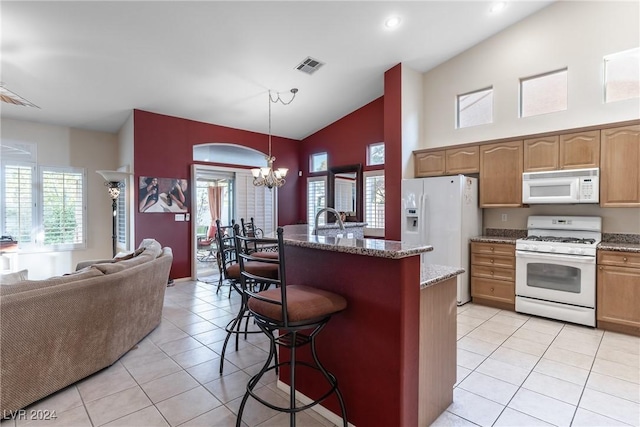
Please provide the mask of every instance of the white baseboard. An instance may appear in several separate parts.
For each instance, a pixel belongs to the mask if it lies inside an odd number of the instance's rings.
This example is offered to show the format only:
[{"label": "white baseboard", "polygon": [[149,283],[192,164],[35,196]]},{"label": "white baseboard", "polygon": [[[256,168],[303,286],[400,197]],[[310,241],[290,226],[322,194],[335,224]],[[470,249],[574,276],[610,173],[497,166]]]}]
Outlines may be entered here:
[{"label": "white baseboard", "polygon": [[[324,407],[320,404],[319,404],[309,408],[314,411],[337,426],[341,426],[343,423],[343,419],[339,416],[335,414],[331,411]],[[310,403],[314,400],[311,399],[299,391],[296,391],[296,398],[301,401],[305,405]],[[288,395],[289,393],[289,385],[279,380],[277,382],[277,388],[281,390]],[[352,423],[348,423],[348,426],[355,427]]]}]

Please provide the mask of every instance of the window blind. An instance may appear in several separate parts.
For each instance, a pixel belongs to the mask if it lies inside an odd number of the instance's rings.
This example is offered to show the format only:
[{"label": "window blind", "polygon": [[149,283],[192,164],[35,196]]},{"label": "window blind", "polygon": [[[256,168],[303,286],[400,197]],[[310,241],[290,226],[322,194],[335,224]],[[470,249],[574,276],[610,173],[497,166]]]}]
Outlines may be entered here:
[{"label": "window blind", "polygon": [[[312,178],[308,178],[307,183],[307,222],[310,226],[315,227],[315,217],[317,213],[321,208],[326,207],[326,177],[314,177]],[[318,221],[318,225],[322,225],[325,224],[325,215],[322,215]]]},{"label": "window blind", "polygon": [[13,164],[9,165],[3,165],[3,174],[2,197],[3,202],[2,217],[2,235],[7,235],[11,236],[20,243],[28,243],[32,241],[31,233],[34,226],[34,217],[35,213],[33,195],[33,177],[35,170],[35,166]]},{"label": "window blind", "polygon": [[385,189],[384,172],[382,171],[376,174],[372,173],[365,173],[364,179],[365,187],[365,220],[368,224],[367,228],[373,228],[384,229],[385,225]]}]

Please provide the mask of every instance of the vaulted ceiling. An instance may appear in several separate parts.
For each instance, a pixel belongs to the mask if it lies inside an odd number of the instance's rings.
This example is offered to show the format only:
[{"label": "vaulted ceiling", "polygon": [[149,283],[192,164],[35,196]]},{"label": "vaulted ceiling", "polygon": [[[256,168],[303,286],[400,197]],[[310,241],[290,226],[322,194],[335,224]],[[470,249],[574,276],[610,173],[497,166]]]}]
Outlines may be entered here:
[{"label": "vaulted ceiling", "polygon": [[[277,91],[288,102],[291,87],[300,89],[291,105],[273,104],[272,134],[298,139],[305,137],[382,95],[384,72],[399,63],[421,72],[426,71],[547,6],[552,1],[510,1],[500,13],[489,13],[495,2],[481,1],[226,1],[41,1],[1,1],[2,45],[1,69],[4,86],[41,108],[1,104],[2,117],[117,133],[133,108],[263,133],[268,131],[268,90]],[[325,63],[312,75],[296,70],[296,66],[309,56]],[[385,20],[391,16],[400,17],[400,25],[394,29],[385,28]]]}]

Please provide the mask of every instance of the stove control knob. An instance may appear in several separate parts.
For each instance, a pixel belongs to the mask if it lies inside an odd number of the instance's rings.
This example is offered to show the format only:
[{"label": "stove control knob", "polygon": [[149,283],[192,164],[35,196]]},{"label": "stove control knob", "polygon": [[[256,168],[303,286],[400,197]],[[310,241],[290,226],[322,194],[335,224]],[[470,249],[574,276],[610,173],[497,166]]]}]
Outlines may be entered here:
[{"label": "stove control knob", "polygon": [[556,248],[552,247],[550,247],[549,252],[555,252],[556,250]]},{"label": "stove control knob", "polygon": [[584,250],[582,249],[575,249],[575,253],[579,255],[580,255],[584,254]]}]

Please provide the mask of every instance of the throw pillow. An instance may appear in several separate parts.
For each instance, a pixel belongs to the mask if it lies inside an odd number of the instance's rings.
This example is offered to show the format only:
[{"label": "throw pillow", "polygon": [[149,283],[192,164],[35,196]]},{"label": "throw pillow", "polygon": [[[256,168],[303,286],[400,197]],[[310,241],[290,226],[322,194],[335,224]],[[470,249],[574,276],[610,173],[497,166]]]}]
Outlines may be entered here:
[{"label": "throw pillow", "polygon": [[12,285],[23,281],[28,279],[28,270],[25,269],[20,271],[6,274],[0,276],[0,285]]}]

